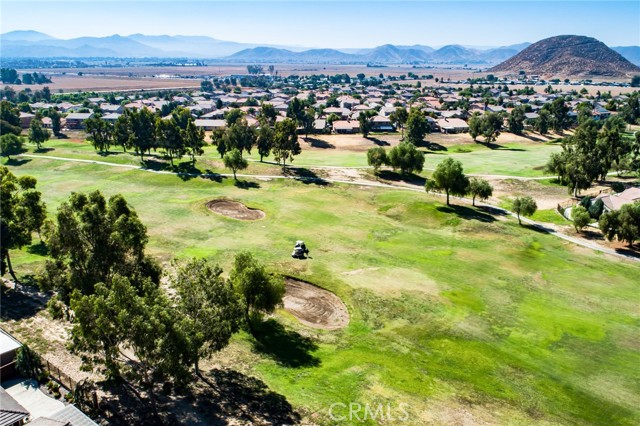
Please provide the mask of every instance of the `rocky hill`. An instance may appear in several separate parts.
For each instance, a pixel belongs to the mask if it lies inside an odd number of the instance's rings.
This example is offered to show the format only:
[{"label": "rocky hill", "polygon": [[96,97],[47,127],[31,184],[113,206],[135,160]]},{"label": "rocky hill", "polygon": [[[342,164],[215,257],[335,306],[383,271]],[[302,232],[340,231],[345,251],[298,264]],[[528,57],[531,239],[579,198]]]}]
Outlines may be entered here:
[{"label": "rocky hill", "polygon": [[541,40],[533,44],[514,56],[489,70],[493,72],[509,72],[518,73],[521,69],[530,74],[537,74],[545,76],[598,76],[623,77],[640,72],[640,68],[630,62],[618,53],[608,47],[603,43],[593,38],[583,36],[567,35],[562,35]]}]

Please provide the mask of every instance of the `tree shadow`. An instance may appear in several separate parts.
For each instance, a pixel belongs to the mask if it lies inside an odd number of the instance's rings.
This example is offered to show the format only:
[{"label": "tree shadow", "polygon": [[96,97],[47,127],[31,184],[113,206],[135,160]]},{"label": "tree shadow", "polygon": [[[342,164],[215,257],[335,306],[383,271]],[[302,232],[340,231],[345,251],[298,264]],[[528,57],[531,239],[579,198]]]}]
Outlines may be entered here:
[{"label": "tree shadow", "polygon": [[265,383],[258,379],[233,370],[214,369],[206,373],[206,382],[209,386],[209,391],[200,392],[195,401],[195,405],[201,412],[204,407],[214,410],[221,422],[208,424],[228,425],[228,418],[234,418],[252,424],[293,425],[300,424],[300,415],[294,411],[291,405],[284,396],[269,389]]},{"label": "tree shadow", "polygon": [[16,167],[21,166],[27,163],[32,161],[32,159],[28,158],[10,158],[12,159],[8,159],[5,163],[6,166],[12,166]]},{"label": "tree shadow", "polygon": [[242,180],[237,180],[234,182],[234,186],[240,189],[246,189],[244,190],[254,189],[258,189],[261,187],[259,183],[254,181]]},{"label": "tree shadow", "polygon": [[523,229],[524,228],[538,233],[549,234],[555,231],[554,230],[541,224],[534,224],[523,223],[520,225]]},{"label": "tree shadow", "polygon": [[202,175],[202,171],[196,167],[194,163],[190,162],[183,162],[176,165],[174,165],[172,169],[183,181],[187,181],[199,176]]},{"label": "tree shadow", "polygon": [[436,210],[446,213],[454,213],[459,217],[466,220],[476,220],[487,223],[495,222],[497,219],[492,215],[476,209],[469,207],[461,205],[452,204],[448,206],[440,206],[436,207]]},{"label": "tree shadow", "polygon": [[305,367],[316,367],[320,365],[320,359],[311,354],[319,348],[311,338],[303,336],[295,331],[286,329],[283,325],[273,319],[269,319],[254,325],[255,331],[254,349],[258,352],[269,356],[283,366],[296,368]]},{"label": "tree shadow", "polygon": [[144,169],[156,171],[168,171],[172,170],[172,166],[168,163],[154,159],[147,158],[141,161],[142,168]]},{"label": "tree shadow", "polygon": [[309,138],[305,138],[305,140],[310,146],[314,148],[329,149],[336,149],[335,145],[321,139],[310,137]]},{"label": "tree shadow", "polygon": [[51,151],[53,151],[56,149],[49,147],[42,147],[38,149],[35,149],[34,152],[37,153],[47,153]]},{"label": "tree shadow", "polygon": [[527,133],[522,133],[520,136],[535,142],[546,142],[546,140],[540,137],[534,136],[533,134]]},{"label": "tree shadow", "polygon": [[[5,321],[13,320],[17,321],[35,316],[39,312],[45,308],[48,297],[36,298],[31,296],[31,293],[38,294],[38,290],[30,286],[18,285],[16,289],[10,289],[3,285],[0,285],[0,290],[2,301],[2,307],[0,310],[0,320]],[[23,277],[24,282],[30,282],[35,277]]]},{"label": "tree shadow", "polygon": [[41,240],[39,243],[30,245],[26,247],[26,251],[31,254],[42,256],[47,256],[49,253],[48,247]]},{"label": "tree shadow", "polygon": [[210,169],[206,169],[200,176],[202,178],[208,180],[213,181],[217,183],[221,183],[225,178],[225,177],[219,174],[214,172]]},{"label": "tree shadow", "polygon": [[365,139],[367,139],[374,143],[375,145],[380,146],[390,146],[390,144],[388,142],[375,137],[370,136]]},{"label": "tree shadow", "polygon": [[634,249],[634,245],[630,247],[625,247],[615,248],[616,253],[618,253],[631,257],[635,258],[640,259],[640,252],[636,249]]},{"label": "tree shadow", "polygon": [[484,206],[478,206],[476,207],[477,209],[485,212],[493,216],[507,216],[507,212],[505,210],[491,206],[487,205],[482,205]]},{"label": "tree shadow", "polygon": [[513,152],[523,152],[527,151],[525,149],[517,148],[508,148],[502,145],[497,144],[493,142],[485,142],[481,144],[492,150],[515,151]]},{"label": "tree shadow", "polygon": [[106,151],[102,152],[98,152],[98,156],[99,155],[103,157],[117,156],[119,155],[126,154],[125,152],[119,151]]},{"label": "tree shadow", "polygon": [[425,147],[427,150],[435,152],[448,151],[447,147],[438,143],[429,141],[425,141],[419,145],[422,147]]},{"label": "tree shadow", "polygon": [[397,182],[403,182],[411,184],[418,186],[424,186],[426,183],[426,179],[423,177],[412,173],[402,174],[395,171],[389,170],[381,170],[377,173],[379,178],[385,180]]},{"label": "tree shadow", "polygon": [[301,182],[305,184],[315,184],[321,186],[327,186],[330,182],[321,177],[315,172],[313,170],[301,167],[289,167],[285,169],[285,174],[291,176],[296,180]]}]

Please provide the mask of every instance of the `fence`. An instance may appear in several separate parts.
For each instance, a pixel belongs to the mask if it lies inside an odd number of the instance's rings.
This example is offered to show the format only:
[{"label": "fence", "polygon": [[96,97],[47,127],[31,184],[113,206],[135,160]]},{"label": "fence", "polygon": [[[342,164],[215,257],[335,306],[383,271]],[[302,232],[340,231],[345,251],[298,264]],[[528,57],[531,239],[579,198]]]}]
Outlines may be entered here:
[{"label": "fence", "polygon": [[[56,365],[45,359],[43,363],[43,366],[48,375],[61,385],[70,391],[74,395],[79,394],[76,392],[79,383],[62,371]],[[83,387],[82,393],[85,400],[83,402],[90,405],[94,409],[99,409],[99,402],[95,388],[91,385],[90,389]],[[77,404],[82,401],[76,401]]]}]

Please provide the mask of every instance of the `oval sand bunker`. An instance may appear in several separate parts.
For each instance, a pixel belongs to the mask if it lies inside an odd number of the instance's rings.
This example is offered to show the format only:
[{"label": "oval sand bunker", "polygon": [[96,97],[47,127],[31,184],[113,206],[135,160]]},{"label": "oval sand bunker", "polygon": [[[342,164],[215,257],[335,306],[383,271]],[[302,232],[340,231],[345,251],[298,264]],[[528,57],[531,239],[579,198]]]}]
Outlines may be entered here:
[{"label": "oval sand bunker", "polygon": [[285,285],[286,291],[283,300],[285,310],[292,314],[302,323],[310,327],[328,330],[334,330],[343,328],[347,326],[349,322],[349,315],[346,307],[339,297],[328,291],[308,283],[290,278],[285,278]]},{"label": "oval sand bunker", "polygon": [[210,210],[216,213],[239,220],[257,220],[265,218],[265,214],[262,210],[248,208],[242,203],[235,201],[223,199],[219,199],[217,200],[213,200],[206,203],[206,207]]}]

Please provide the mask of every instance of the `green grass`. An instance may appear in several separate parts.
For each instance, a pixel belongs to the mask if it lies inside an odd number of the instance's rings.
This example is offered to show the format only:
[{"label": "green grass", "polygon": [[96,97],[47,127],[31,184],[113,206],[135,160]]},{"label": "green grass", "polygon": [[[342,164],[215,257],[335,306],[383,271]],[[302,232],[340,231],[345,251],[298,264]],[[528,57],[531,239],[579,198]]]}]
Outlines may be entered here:
[{"label": "green grass", "polygon": [[[579,249],[555,237],[518,226],[516,220],[497,221],[482,211],[467,207],[447,207],[429,194],[335,185],[322,186],[291,181],[256,181],[260,188],[242,189],[226,178],[219,182],[198,178],[184,181],[178,177],[97,165],[34,159],[10,169],[18,175],[29,174],[37,177],[51,216],[71,192],[99,189],[109,196],[121,192],[134,207],[150,232],[149,252],[166,261],[173,257],[202,256],[218,262],[228,271],[234,253],[247,249],[276,270],[309,280],[339,294],[350,310],[351,322],[345,330],[323,333],[305,328],[283,312],[276,316],[287,328],[312,338],[318,347],[308,351],[319,365],[286,366],[274,358],[255,350],[251,338],[240,334],[219,362],[257,376],[315,422],[329,426],[328,410],[332,403],[409,404],[410,420],[404,424],[451,423],[464,414],[491,424],[632,425],[640,423],[640,366],[638,265]],[[267,212],[265,220],[242,222],[210,213],[203,202],[223,195]],[[14,267],[21,272],[37,269],[42,261],[40,250],[26,250],[13,254]],[[293,241],[303,238],[311,250],[312,259],[297,262],[289,257]],[[379,424],[370,420],[359,424]]]},{"label": "green grass", "polygon": [[571,222],[562,217],[558,211],[554,209],[548,209],[546,210],[540,210],[536,211],[534,215],[531,216],[531,219],[536,221],[541,222],[551,223],[559,225],[571,225]]},{"label": "green grass", "polygon": [[552,153],[561,151],[561,147],[556,144],[524,144],[510,143],[499,145],[492,149],[483,144],[466,144],[449,146],[447,151],[437,151],[431,152],[426,156],[425,168],[434,168],[448,156],[461,161],[466,173],[528,177],[545,176],[544,167]]},{"label": "green grass", "polygon": [[[444,151],[426,151],[425,170],[432,170],[449,155],[462,162],[466,173],[529,177],[544,176],[544,167],[551,153],[560,151],[561,147],[556,144],[530,144],[508,143],[490,148],[483,144],[473,144],[451,145]],[[114,146],[108,155],[98,155],[90,143],[86,142],[63,140],[49,140],[44,146],[52,150],[41,154],[46,155],[111,162],[119,164],[140,165],[140,159],[130,153],[123,153],[120,148]],[[306,149],[307,145],[301,138],[302,152],[290,164],[294,166],[312,167],[325,166],[354,167],[368,167],[367,163],[366,152],[329,148],[321,150]],[[207,146],[204,156],[198,158],[197,166],[202,170],[210,170],[214,172],[228,172],[221,163],[219,155],[213,146]],[[254,150],[246,157],[252,160],[250,167],[245,173],[256,174],[278,173],[278,169],[273,165],[257,163],[259,159],[258,151]],[[159,159],[161,154],[153,154],[149,159]],[[274,161],[270,155],[264,161]],[[189,158],[185,158],[181,161],[186,164]]]}]

